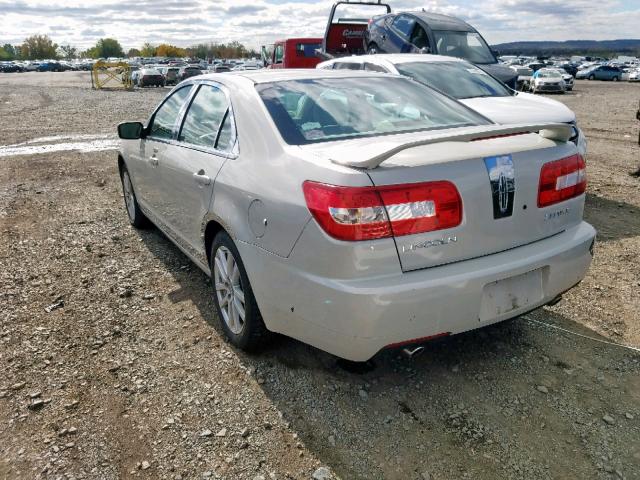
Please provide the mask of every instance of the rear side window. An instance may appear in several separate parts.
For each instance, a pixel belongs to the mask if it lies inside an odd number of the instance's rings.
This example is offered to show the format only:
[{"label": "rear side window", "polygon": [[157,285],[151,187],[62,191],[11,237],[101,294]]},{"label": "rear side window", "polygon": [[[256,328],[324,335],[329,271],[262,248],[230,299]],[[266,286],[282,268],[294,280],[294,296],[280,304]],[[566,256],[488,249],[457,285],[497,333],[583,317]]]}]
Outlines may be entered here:
[{"label": "rear side window", "polygon": [[152,137],[164,139],[171,139],[173,136],[173,130],[182,107],[191,90],[191,85],[176,90],[162,105],[155,114],[152,122],[149,134]]},{"label": "rear side window", "polygon": [[210,148],[215,148],[216,142],[221,124],[228,109],[228,104],[225,94],[219,89],[210,85],[202,85],[193,100],[186,114],[178,140],[192,145]]},{"label": "rear side window", "polygon": [[393,22],[393,28],[399,33],[408,38],[410,35],[414,25],[414,20],[407,16],[403,15],[399,15]]},{"label": "rear side window", "polygon": [[229,109],[226,114],[219,132],[218,139],[216,145],[216,149],[226,152],[231,151],[235,143],[236,136],[235,135],[235,129],[232,116]]},{"label": "rear side window", "polygon": [[361,70],[362,65],[360,63],[350,62],[336,62],[334,68],[334,69],[339,70]]},{"label": "rear side window", "polygon": [[371,71],[383,73],[389,73],[389,71],[385,68],[381,66],[375,64],[369,63],[365,63],[363,68],[367,71]]}]

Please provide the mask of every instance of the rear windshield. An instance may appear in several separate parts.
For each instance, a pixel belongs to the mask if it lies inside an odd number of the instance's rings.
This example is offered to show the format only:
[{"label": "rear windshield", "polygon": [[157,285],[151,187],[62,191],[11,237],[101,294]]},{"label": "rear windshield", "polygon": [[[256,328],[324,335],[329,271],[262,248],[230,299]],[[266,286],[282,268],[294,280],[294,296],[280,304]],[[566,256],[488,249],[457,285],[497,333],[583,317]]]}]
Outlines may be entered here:
[{"label": "rear windshield", "polygon": [[416,62],[395,64],[396,68],[401,74],[433,87],[457,99],[463,99],[481,97],[506,97],[513,93],[503,84],[489,75],[479,68],[467,62],[450,62]]},{"label": "rear windshield", "polygon": [[487,124],[487,120],[458,102],[408,79],[389,77],[329,78],[285,81],[257,85],[257,89],[284,140],[289,144],[298,145],[351,138],[369,137],[408,132]]}]

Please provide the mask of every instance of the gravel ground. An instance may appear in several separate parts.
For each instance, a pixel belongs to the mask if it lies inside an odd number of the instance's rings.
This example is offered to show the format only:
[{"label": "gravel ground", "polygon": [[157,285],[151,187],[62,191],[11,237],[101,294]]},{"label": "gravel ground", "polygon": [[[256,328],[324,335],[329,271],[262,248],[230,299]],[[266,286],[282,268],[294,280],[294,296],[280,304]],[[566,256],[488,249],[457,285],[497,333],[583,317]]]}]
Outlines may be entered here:
[{"label": "gravel ground", "polygon": [[[279,338],[269,350],[251,356],[231,348],[219,334],[207,278],[157,230],[136,231],[128,227],[113,152],[65,152],[0,158],[0,371],[0,479],[106,479],[129,478],[168,479],[405,479],[639,479],[640,471],[640,354],[601,340],[640,347],[640,267],[636,253],[640,248],[640,180],[627,174],[640,164],[635,114],[640,85],[578,81],[574,93],[556,97],[575,110],[589,140],[589,188],[585,217],[600,230],[596,258],[588,277],[557,306],[538,310],[522,318],[430,344],[423,355],[412,360],[385,351],[367,365],[351,365],[291,339]],[[46,136],[113,133],[116,122],[145,118],[165,93],[161,88],[130,92],[92,92],[86,73],[34,74],[0,74],[0,144],[14,144]],[[566,329],[601,341],[570,334],[544,324]]]}]

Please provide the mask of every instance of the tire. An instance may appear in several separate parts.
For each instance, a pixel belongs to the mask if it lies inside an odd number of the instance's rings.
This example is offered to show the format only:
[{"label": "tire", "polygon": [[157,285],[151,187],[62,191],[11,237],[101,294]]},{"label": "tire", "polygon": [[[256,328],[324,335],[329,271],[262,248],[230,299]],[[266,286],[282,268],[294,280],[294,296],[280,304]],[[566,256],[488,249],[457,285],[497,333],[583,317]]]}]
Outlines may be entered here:
[{"label": "tire", "polygon": [[[270,334],[265,326],[256,301],[245,269],[239,253],[232,239],[226,232],[222,231],[216,235],[212,244],[210,258],[211,279],[214,291],[213,297],[220,325],[230,343],[239,348],[246,351],[255,351],[267,344]],[[241,308],[244,308],[244,320],[241,316]],[[231,275],[226,273],[227,268],[231,269]]]},{"label": "tire", "polygon": [[130,224],[136,228],[141,229],[149,227],[151,223],[141,210],[138,203],[130,178],[129,173],[125,165],[123,167],[121,173],[121,180],[125,205]]},{"label": "tire", "polygon": [[379,48],[376,43],[372,43],[368,46],[367,50],[367,54],[377,54]]},{"label": "tire", "polygon": [[615,76],[611,79],[615,82],[619,81],[619,77]]},{"label": "tire", "polygon": [[588,78],[588,80],[595,80],[595,76],[594,75],[590,75]]}]

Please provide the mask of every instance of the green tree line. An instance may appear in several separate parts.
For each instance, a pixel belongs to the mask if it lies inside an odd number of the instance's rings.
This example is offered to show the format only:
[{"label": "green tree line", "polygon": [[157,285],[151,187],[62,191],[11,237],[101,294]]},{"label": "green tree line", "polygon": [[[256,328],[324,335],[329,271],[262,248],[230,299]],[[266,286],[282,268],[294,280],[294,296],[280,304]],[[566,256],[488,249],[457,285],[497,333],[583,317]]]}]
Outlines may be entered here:
[{"label": "green tree line", "polygon": [[251,56],[256,57],[260,54],[253,49],[249,49],[239,42],[198,44],[185,48],[163,43],[156,45],[146,42],[139,48],[131,48],[126,53],[117,39],[111,38],[100,38],[94,46],[84,51],[79,50],[71,45],[59,45],[46,35],[32,35],[24,40],[22,44],[18,45],[5,44],[0,49],[0,60],[28,60],[51,59],[97,58],[122,57],[152,57],[156,56],[171,57],[185,57],[205,59],[216,58],[239,58]]}]

